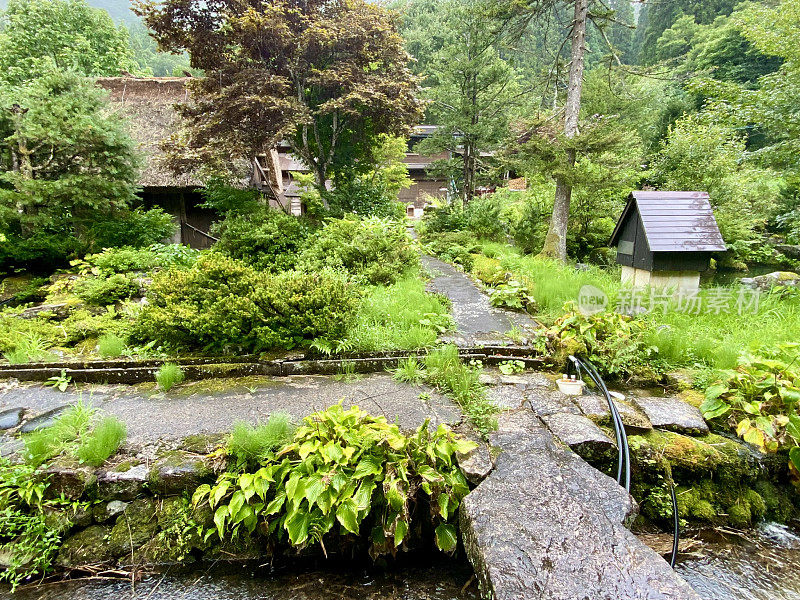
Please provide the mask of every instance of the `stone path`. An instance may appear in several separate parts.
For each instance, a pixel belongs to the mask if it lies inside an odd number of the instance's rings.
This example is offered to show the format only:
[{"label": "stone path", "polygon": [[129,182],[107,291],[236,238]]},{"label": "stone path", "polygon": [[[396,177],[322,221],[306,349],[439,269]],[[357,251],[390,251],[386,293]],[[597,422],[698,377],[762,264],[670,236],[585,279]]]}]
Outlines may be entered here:
[{"label": "stone path", "polygon": [[429,256],[422,256],[423,266],[434,276],[428,286],[428,290],[445,296],[451,300],[451,312],[456,324],[457,330],[456,334],[447,340],[455,343],[460,346],[474,346],[484,344],[494,345],[506,343],[508,339],[504,334],[515,326],[525,331],[536,329],[538,325],[531,317],[525,314],[497,308],[491,306],[488,297],[471,279],[451,265]]},{"label": "stone path", "polygon": [[385,416],[407,430],[416,428],[428,417],[434,426],[440,423],[455,424],[461,421],[462,413],[456,404],[430,388],[397,383],[387,374],[373,374],[356,381],[346,382],[323,376],[298,376],[276,379],[263,377],[240,380],[209,380],[185,384],[164,394],[138,386],[82,386],[80,393],[71,389],[66,393],[36,385],[6,385],[0,392],[0,411],[20,408],[25,409],[25,423],[40,414],[72,404],[80,397],[105,413],[116,416],[128,426],[128,443],[137,445],[180,439],[191,434],[228,432],[237,420],[253,422],[266,419],[271,413],[283,411],[297,419],[343,400],[346,406],[356,404],[368,412]]}]

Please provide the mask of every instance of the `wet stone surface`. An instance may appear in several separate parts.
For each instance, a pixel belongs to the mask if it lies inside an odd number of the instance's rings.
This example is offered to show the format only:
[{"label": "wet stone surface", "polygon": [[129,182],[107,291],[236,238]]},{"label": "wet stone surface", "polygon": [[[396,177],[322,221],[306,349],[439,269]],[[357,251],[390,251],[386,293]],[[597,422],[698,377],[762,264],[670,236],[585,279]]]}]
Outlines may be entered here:
[{"label": "wet stone surface", "polygon": [[527,409],[501,416],[498,431],[491,436],[491,442],[502,449],[492,473],[463,500],[460,521],[465,550],[476,571],[484,594],[499,600],[517,600],[521,598],[546,598],[552,600],[590,599],[594,600],[667,599],[695,600],[699,598],[660,556],[640,542],[623,524],[635,508],[631,497],[612,480],[591,467],[572,452],[558,445],[542,423]]},{"label": "wet stone surface", "polygon": [[25,412],[24,408],[18,407],[1,411],[0,412],[0,430],[8,430],[17,427],[22,421],[23,416]]},{"label": "wet stone surface", "polygon": [[572,449],[580,447],[582,451],[588,451],[592,453],[603,453],[614,449],[615,445],[605,432],[592,421],[585,416],[569,413],[556,413],[542,418],[552,433]]},{"label": "wet stone surface", "polygon": [[52,426],[58,417],[67,409],[68,405],[63,405],[47,411],[25,422],[19,430],[20,433],[29,433],[34,431]]},{"label": "wet stone surface", "polygon": [[692,435],[704,435],[710,431],[699,409],[675,398],[669,397],[632,397],[632,402],[644,412],[654,427]]}]

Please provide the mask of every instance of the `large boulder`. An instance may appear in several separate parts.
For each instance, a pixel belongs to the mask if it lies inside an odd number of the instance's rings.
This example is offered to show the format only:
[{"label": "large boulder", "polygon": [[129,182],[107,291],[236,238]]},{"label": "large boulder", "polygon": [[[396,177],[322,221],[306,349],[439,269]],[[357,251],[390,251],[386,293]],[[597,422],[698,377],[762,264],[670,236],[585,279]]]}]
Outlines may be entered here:
[{"label": "large boulder", "polygon": [[98,497],[104,500],[112,500],[131,501],[141,494],[148,479],[149,470],[146,464],[128,466],[124,469],[120,468],[108,471],[101,471],[98,475]]},{"label": "large boulder", "polygon": [[152,538],[158,529],[157,512],[157,501],[153,498],[140,498],[130,503],[118,517],[108,537],[108,544],[113,555],[117,557],[128,555],[133,551],[142,546]]},{"label": "large boulder", "polygon": [[154,464],[150,470],[148,477],[148,486],[157,494],[162,496],[175,495],[191,492],[201,484],[211,479],[213,475],[211,470],[206,463],[203,457],[183,451],[173,451],[162,455]]},{"label": "large boulder", "polygon": [[778,271],[750,278],[743,278],[739,281],[744,285],[757,289],[765,291],[775,287],[796,287],[800,286],[800,274],[787,271]]},{"label": "large boulder", "polygon": [[709,428],[698,408],[673,397],[635,397],[630,401],[644,412],[654,427],[691,435],[704,435],[709,433]]},{"label": "large boulder", "polygon": [[108,542],[108,537],[111,531],[109,527],[95,525],[85,529],[66,539],[62,544],[55,562],[59,566],[68,568],[91,564],[97,564],[107,562],[114,558],[114,554]]}]

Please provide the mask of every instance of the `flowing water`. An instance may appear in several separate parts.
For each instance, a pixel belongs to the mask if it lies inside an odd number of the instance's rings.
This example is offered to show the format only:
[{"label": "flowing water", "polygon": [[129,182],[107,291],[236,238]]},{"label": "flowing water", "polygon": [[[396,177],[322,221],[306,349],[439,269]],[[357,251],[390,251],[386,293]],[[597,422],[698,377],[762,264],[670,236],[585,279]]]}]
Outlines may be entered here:
[{"label": "flowing water", "polygon": [[381,572],[324,570],[269,574],[266,567],[249,566],[235,566],[177,573],[167,572],[149,575],[136,582],[133,588],[130,580],[120,579],[104,580],[90,579],[54,582],[21,588],[13,595],[0,590],[2,600],[379,600],[479,600],[474,582],[464,588],[472,574],[467,564],[450,561],[445,561],[433,565],[408,567],[394,571]]},{"label": "flowing water", "polygon": [[800,600],[800,536],[786,527],[774,524],[765,524],[756,530],[745,532],[730,532],[715,530],[703,531],[694,536],[695,542],[688,553],[681,554],[676,569],[694,588],[704,600]]}]

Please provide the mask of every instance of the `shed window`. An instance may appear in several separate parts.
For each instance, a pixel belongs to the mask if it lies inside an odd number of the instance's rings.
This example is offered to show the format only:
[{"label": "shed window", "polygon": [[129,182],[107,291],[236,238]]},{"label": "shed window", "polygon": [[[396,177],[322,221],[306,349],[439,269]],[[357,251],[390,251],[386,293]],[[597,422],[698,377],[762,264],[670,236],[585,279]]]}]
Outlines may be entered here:
[{"label": "shed window", "polygon": [[620,241],[618,245],[618,253],[625,255],[633,255],[634,249],[634,242],[630,241]]}]

